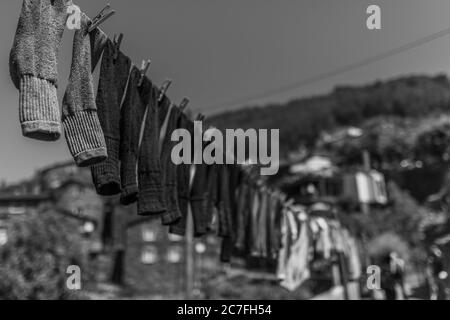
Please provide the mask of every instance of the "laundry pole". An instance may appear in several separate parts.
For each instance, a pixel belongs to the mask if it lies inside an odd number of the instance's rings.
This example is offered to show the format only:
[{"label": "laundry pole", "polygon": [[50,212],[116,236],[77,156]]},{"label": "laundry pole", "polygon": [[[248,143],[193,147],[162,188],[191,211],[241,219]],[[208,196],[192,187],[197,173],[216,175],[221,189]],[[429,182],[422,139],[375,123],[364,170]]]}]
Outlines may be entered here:
[{"label": "laundry pole", "polygon": [[[195,268],[194,245],[194,227],[193,222],[192,209],[190,201],[188,203],[188,212],[186,220],[185,252],[185,298],[192,301],[194,288],[195,278]],[[190,169],[190,190],[192,187],[195,175],[196,169],[195,165],[192,165]]]}]

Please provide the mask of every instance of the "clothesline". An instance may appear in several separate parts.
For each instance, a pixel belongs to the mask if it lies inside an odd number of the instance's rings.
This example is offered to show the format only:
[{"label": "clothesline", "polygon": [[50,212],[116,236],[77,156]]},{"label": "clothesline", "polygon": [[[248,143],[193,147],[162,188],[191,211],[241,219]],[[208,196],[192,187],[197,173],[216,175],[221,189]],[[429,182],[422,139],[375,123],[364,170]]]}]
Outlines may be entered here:
[{"label": "clothesline", "polygon": [[[222,238],[222,261],[230,261],[235,249],[257,258],[276,259],[280,250],[281,233],[289,249],[285,254],[288,277],[294,276],[296,262],[306,269],[308,263],[309,237],[306,230],[320,219],[310,219],[305,209],[298,207],[280,190],[272,188],[253,171],[254,166],[239,164],[229,150],[217,150],[226,160],[233,159],[233,164],[202,165],[176,164],[170,159],[174,144],[170,136],[178,127],[195,133],[195,121],[167,97],[168,81],[158,89],[146,75],[149,63],[145,63],[140,70],[119,48],[122,37],[112,40],[96,25],[104,16],[96,16],[92,21],[82,12],[81,28],[75,31],[71,70],[67,89],[64,96],[62,122],[59,112],[56,87],[57,75],[57,48],[61,39],[66,11],[53,6],[49,0],[34,1],[25,0],[28,5],[22,10],[10,60],[11,77],[20,94],[19,104],[22,132],[25,136],[38,140],[54,141],[60,138],[63,126],[69,149],[77,165],[81,167],[89,166],[97,193],[103,196],[120,196],[121,205],[137,204],[137,214],[143,216],[158,216],[172,234],[186,235],[186,219],[193,216],[195,236],[206,235],[217,227],[217,235]],[[29,37],[38,25],[50,32],[36,35],[36,43],[48,43],[38,50],[29,46]],[[94,96],[94,81],[92,73],[102,56],[97,96]],[[291,228],[293,238],[288,237],[283,227]],[[329,223],[318,223],[324,231]],[[41,10],[41,2],[48,6],[48,10]],[[200,115],[196,121],[204,122],[204,116]],[[39,64],[29,64],[35,60],[44,62]],[[57,39],[48,35],[58,34]]]}]

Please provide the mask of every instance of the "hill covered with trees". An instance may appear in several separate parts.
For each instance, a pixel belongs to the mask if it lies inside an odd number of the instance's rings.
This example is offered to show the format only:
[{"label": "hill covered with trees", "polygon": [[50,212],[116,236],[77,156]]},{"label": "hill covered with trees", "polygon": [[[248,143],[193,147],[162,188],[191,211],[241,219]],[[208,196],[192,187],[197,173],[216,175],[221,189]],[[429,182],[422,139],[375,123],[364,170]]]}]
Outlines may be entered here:
[{"label": "hill covered with trees", "polygon": [[332,131],[340,127],[361,125],[368,120],[379,117],[395,117],[416,119],[433,114],[441,114],[450,111],[450,81],[444,74],[433,77],[423,76],[414,76],[404,77],[357,87],[347,86],[341,86],[334,89],[331,94],[295,100],[282,105],[270,105],[263,107],[249,107],[216,115],[209,119],[209,123],[221,129],[241,128],[246,129],[251,128],[280,129],[280,151],[285,155],[301,146],[310,147],[314,146],[321,133],[325,131]]}]

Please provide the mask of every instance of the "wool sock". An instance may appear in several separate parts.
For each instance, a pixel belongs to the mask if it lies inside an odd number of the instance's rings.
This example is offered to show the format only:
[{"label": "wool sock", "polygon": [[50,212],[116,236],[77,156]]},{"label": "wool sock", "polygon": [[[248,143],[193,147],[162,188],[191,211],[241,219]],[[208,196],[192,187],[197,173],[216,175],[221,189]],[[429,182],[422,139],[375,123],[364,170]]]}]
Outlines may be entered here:
[{"label": "wool sock", "polygon": [[22,134],[26,137],[46,141],[57,141],[62,133],[60,112],[57,95],[57,63],[59,50],[68,14],[67,9],[73,2],[68,0],[23,0],[21,12],[9,61],[10,73],[13,83],[20,92],[19,99],[19,112]]},{"label": "wool sock", "polygon": [[129,205],[138,201],[138,190],[137,167],[139,140],[141,129],[146,108],[146,102],[142,100],[142,92],[139,85],[141,75],[140,70],[133,65],[128,84],[127,90],[121,111],[120,124],[120,157],[121,165],[120,169],[122,190],[121,201],[122,205]]},{"label": "wool sock", "polygon": [[171,225],[176,223],[181,217],[181,213],[178,205],[177,184],[177,167],[173,162],[171,158],[172,149],[175,145],[175,142],[171,141],[171,136],[173,132],[177,127],[178,122],[181,112],[176,106],[172,105],[168,98],[164,98],[162,104],[168,107],[169,110],[167,116],[167,130],[165,131],[161,153],[161,160],[165,202],[167,210],[162,215],[162,221],[163,225]]},{"label": "wool sock", "polygon": [[108,159],[103,162],[92,167],[91,170],[94,184],[98,194],[105,196],[110,196],[120,194],[121,190],[119,150],[120,146],[120,111],[122,99],[125,92],[131,66],[131,60],[121,52],[117,52],[117,59],[115,59],[116,47],[112,41],[108,40],[105,46],[101,66],[99,84],[96,101],[100,123],[105,137]]},{"label": "wool sock", "polygon": [[[188,208],[190,199],[190,172],[191,164],[184,164],[177,165],[177,181],[178,203],[181,215],[181,216],[178,222],[170,226],[169,231],[170,233],[182,236],[184,236],[186,231],[186,225],[188,212]],[[178,128],[187,130],[192,138],[194,134],[194,127],[193,122],[189,120],[187,116],[183,112],[180,116],[178,123]],[[191,147],[194,145],[192,140]]]},{"label": "wool sock", "polygon": [[166,211],[166,207],[164,197],[164,189],[162,183],[162,175],[160,159],[159,144],[158,101],[158,90],[146,76],[142,84],[142,91],[149,93],[147,106],[147,110],[144,122],[145,127],[143,131],[143,137],[139,153],[138,168],[138,185],[139,189],[138,210],[138,214],[142,216],[153,215],[162,213]]},{"label": "wool sock", "polygon": [[[98,52],[104,49],[100,46],[105,43],[106,35],[98,29],[89,34],[87,30],[90,24],[90,20],[86,15],[82,14],[81,19],[81,29],[77,30],[74,37],[73,52],[72,63],[69,82],[63,101],[63,123],[65,131],[66,140],[70,151],[77,165],[81,167],[91,166],[106,160],[107,156],[106,144],[102,129],[98,118],[96,105],[94,95],[94,88],[92,71],[95,67],[96,61],[92,61],[92,57],[98,56]],[[93,42],[97,47],[90,47]]]}]

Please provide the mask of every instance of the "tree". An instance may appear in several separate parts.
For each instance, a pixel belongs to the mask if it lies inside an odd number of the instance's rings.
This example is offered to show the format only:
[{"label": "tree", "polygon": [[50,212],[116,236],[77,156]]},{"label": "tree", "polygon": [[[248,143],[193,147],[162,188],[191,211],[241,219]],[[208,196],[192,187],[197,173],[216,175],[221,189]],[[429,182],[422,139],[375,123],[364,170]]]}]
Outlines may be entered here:
[{"label": "tree", "polygon": [[77,298],[76,294],[69,292],[66,286],[67,277],[66,270],[71,265],[79,265],[83,271],[81,239],[77,231],[78,226],[60,215],[54,210],[45,210],[39,213],[30,213],[14,219],[8,227],[8,242],[0,250],[0,299],[17,300],[52,300]]}]

